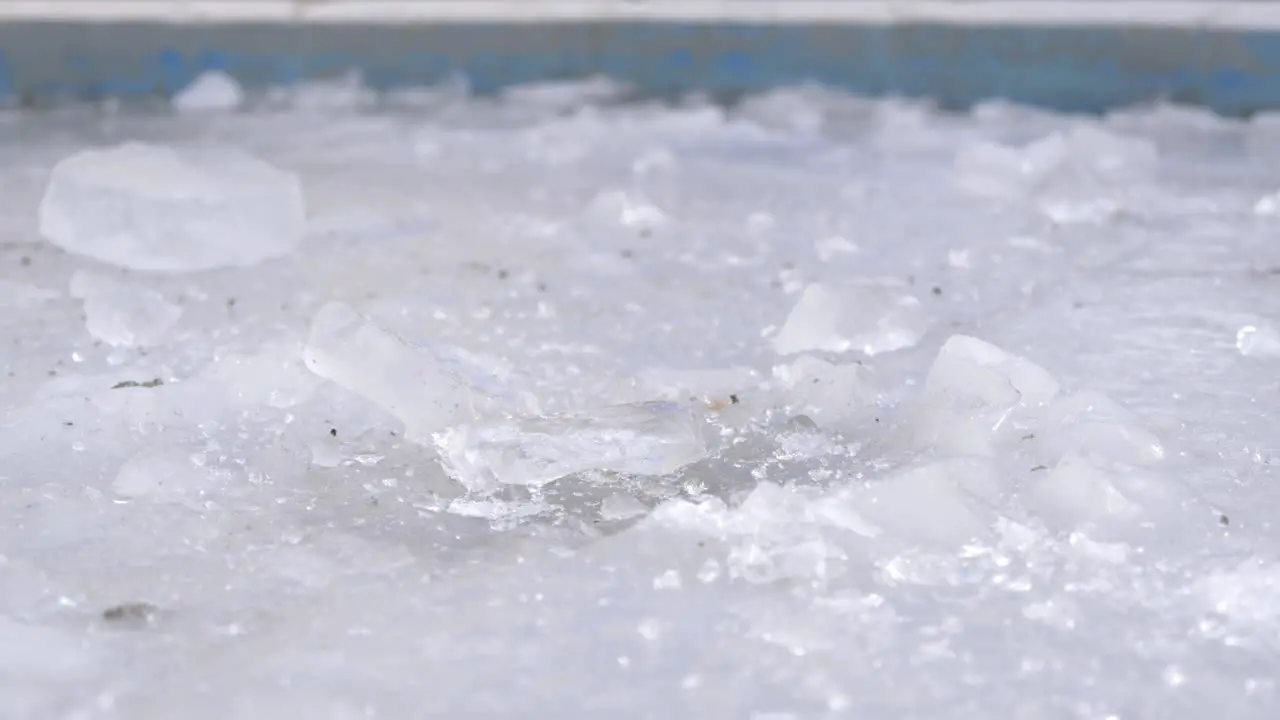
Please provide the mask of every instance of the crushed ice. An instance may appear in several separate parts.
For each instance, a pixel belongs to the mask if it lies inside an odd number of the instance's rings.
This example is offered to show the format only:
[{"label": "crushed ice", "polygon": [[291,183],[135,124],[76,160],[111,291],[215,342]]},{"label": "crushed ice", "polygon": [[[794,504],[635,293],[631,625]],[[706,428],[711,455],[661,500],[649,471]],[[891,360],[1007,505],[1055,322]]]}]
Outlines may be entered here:
[{"label": "crushed ice", "polygon": [[1267,147],[1271,124],[1230,122],[1163,107],[1085,120],[997,104],[951,115],[908,100],[872,101],[813,86],[776,90],[725,109],[698,97],[675,104],[624,101],[628,89],[606,80],[521,87],[484,99],[456,84],[382,97],[351,75],[257,95],[211,72],[180,93],[163,117],[76,118],[87,137],[139,137],[116,146],[71,142],[23,112],[0,174],[5,210],[39,228],[0,242],[3,371],[0,382],[0,715],[114,717],[191,712],[211,717],[538,714],[552,692],[604,713],[796,717],[1114,715],[1136,707],[1164,717],[1263,717],[1276,700],[1277,576],[1268,492],[1275,437],[1269,359],[1280,355],[1270,224],[1275,190],[1254,172],[1220,173],[1221,147]]}]

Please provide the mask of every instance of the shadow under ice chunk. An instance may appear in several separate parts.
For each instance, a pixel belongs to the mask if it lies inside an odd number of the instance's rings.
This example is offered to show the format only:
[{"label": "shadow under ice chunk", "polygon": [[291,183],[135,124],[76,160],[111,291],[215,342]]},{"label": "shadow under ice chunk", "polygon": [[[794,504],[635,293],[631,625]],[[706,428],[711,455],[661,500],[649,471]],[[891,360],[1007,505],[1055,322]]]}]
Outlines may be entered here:
[{"label": "shadow under ice chunk", "polygon": [[70,280],[70,296],[83,300],[87,331],[95,338],[115,347],[142,347],[156,344],[176,325],[182,314],[182,309],[152,290],[85,271],[77,271]]},{"label": "shadow under ice chunk", "polygon": [[708,451],[697,418],[684,406],[666,401],[611,406],[597,409],[491,423],[458,426],[435,434],[435,443],[449,474],[471,491],[490,491],[501,485],[522,485],[539,486],[580,471],[599,470],[640,475],[665,475],[704,457]]},{"label": "shadow under ice chunk", "polygon": [[887,283],[863,282],[839,287],[812,283],[805,290],[774,340],[775,351],[784,355],[808,351],[827,351],[841,353],[854,349],[870,356],[911,347],[917,344],[928,327],[928,319],[918,299]]},{"label": "shadow under ice chunk", "polygon": [[184,272],[251,265],[288,254],[299,246],[305,224],[303,192],[298,178],[235,148],[194,147],[174,148],[128,142],[115,147],[87,150],[62,160],[53,169],[39,212],[40,234],[63,250],[125,268],[145,271]]}]

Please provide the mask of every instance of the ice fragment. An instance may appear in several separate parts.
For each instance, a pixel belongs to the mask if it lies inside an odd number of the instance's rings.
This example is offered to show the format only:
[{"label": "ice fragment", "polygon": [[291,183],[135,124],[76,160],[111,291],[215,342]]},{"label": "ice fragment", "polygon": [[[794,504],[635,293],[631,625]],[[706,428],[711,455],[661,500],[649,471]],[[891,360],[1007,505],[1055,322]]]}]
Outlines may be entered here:
[{"label": "ice fragment", "polygon": [[869,369],[859,364],[835,364],[804,354],[788,365],[774,367],[773,375],[784,394],[785,401],[794,411],[803,413],[820,424],[831,424],[875,405],[876,393]]},{"label": "ice fragment", "polygon": [[212,147],[166,147],[128,142],[118,146],[84,151],[60,161],[53,169],[39,212],[40,233],[50,242],[64,250],[132,270],[182,272],[251,265],[292,252],[300,243],[304,226],[303,194],[298,178],[237,149]]},{"label": "ice fragment", "polygon": [[665,401],[610,406],[598,409],[500,422],[453,427],[435,435],[435,441],[448,473],[471,491],[490,490],[501,484],[539,486],[568,475],[592,469],[643,475],[666,475],[705,456],[707,450],[695,416],[682,405]]},{"label": "ice fragment", "polygon": [[950,338],[940,351],[927,377],[919,406],[915,409],[913,430],[917,446],[930,446],[945,454],[991,456],[1001,440],[1016,441],[1021,432],[1017,424],[1029,410],[1043,405],[1058,395],[1059,385],[1046,371],[1033,363],[976,338],[958,335]]},{"label": "ice fragment", "polygon": [[937,462],[910,468],[884,479],[871,482],[853,494],[854,507],[859,515],[883,530],[888,535],[912,544],[957,545],[974,538],[990,534],[993,513],[983,507],[999,499],[992,468],[982,461],[962,459]]},{"label": "ice fragment", "polygon": [[244,91],[234,77],[222,71],[211,70],[203,73],[197,77],[187,86],[172,98],[173,108],[182,113],[235,109],[244,102]]},{"label": "ice fragment", "polygon": [[890,285],[881,283],[860,283],[837,288],[821,284],[812,284],[807,287],[774,340],[775,351],[784,355],[808,351],[845,352],[854,349],[870,356],[915,346],[927,328],[927,319],[918,299]]},{"label": "ice fragment", "polygon": [[154,291],[85,271],[78,271],[71,277],[70,296],[83,300],[87,329],[93,337],[115,347],[142,347],[156,344],[175,326],[182,314],[182,309]]},{"label": "ice fragment", "polygon": [[1056,467],[1032,479],[1028,492],[1027,504],[1053,529],[1068,530],[1083,524],[1111,518],[1127,519],[1137,515],[1140,509],[1115,486],[1109,474],[1094,464],[1077,456],[1068,456]]},{"label": "ice fragment", "polygon": [[[407,438],[426,443],[432,431],[473,418],[482,399],[459,374],[466,369],[468,355],[461,352],[437,353],[426,347],[412,345],[341,303],[329,303],[321,308],[314,318],[308,342],[303,352],[304,361],[313,372],[365,398],[393,415],[405,425]],[[474,371],[473,376],[484,375],[483,371]]]},{"label": "ice fragment", "polygon": [[1241,355],[1252,357],[1275,357],[1280,356],[1280,334],[1273,326],[1265,325],[1249,325],[1239,328],[1236,337],[1236,346]]}]

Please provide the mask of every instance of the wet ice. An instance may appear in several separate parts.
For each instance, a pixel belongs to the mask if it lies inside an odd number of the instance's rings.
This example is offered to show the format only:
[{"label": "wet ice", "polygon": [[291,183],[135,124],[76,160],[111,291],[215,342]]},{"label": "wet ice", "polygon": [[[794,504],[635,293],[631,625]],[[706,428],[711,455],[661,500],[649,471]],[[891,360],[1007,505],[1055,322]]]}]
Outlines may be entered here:
[{"label": "wet ice", "polygon": [[[462,83],[383,96],[350,77],[215,102],[191,91],[171,109],[9,114],[0,235],[0,647],[0,705],[0,714],[21,717],[673,716],[724,717],[1274,717],[1278,533],[1272,523],[1274,339],[1274,122],[1232,122],[1161,105],[1086,119],[993,103],[962,114],[813,87],[782,89],[725,109],[698,97],[671,103],[626,102],[616,83],[560,84],[473,98]],[[155,622],[118,623],[134,607]]]},{"label": "wet ice", "polygon": [[147,271],[184,272],[251,265],[292,252],[300,242],[304,220],[303,198],[296,177],[233,147],[170,147],[131,142],[112,147],[86,149],[55,164],[39,212],[40,234],[60,248],[124,268]]}]

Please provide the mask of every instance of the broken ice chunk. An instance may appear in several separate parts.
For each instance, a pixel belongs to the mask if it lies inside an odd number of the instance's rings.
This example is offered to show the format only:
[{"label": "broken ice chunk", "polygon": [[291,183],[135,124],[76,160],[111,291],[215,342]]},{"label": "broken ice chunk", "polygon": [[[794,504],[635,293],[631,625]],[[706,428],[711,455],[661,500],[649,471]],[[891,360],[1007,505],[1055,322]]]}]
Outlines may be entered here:
[{"label": "broken ice chunk", "polygon": [[1280,332],[1268,325],[1247,325],[1239,329],[1236,338],[1236,346],[1241,355],[1252,357],[1275,357],[1280,356]]},{"label": "broken ice chunk", "polygon": [[182,272],[251,265],[290,253],[299,245],[304,227],[303,193],[298,178],[235,148],[196,147],[176,148],[128,143],[114,147],[84,151],[59,162],[53,169],[39,212],[40,234],[63,250],[132,270]]},{"label": "broken ice chunk", "polygon": [[785,394],[785,402],[797,412],[803,413],[817,422],[824,425],[840,421],[874,405],[877,395],[870,376],[870,370],[859,364],[834,364],[808,355],[797,358],[792,364],[774,367],[773,374]]},{"label": "broken ice chunk", "polygon": [[927,318],[917,298],[885,283],[859,283],[839,288],[814,283],[807,287],[774,340],[775,351],[784,355],[808,351],[844,352],[853,349],[870,356],[915,346],[928,327]]},{"label": "broken ice chunk", "polygon": [[1027,492],[1028,507],[1037,513],[1045,523],[1056,530],[1071,530],[1083,524],[1110,519],[1129,519],[1139,514],[1141,509],[1115,487],[1109,474],[1090,462],[1077,456],[1068,456],[1054,468],[1032,479]]},{"label": "broken ice chunk", "polygon": [[363,397],[392,414],[406,426],[406,437],[417,442],[428,442],[431,433],[450,425],[472,419],[482,398],[453,370],[462,360],[462,355],[442,356],[427,348],[412,345],[341,303],[329,303],[322,307],[314,318],[308,342],[303,352],[304,361],[313,372]]},{"label": "broken ice chunk", "polygon": [[174,109],[182,113],[235,109],[244,101],[244,91],[234,77],[222,71],[212,70],[203,73],[173,97],[172,102]]},{"label": "broken ice chunk", "polygon": [[832,236],[818,240],[814,244],[815,253],[821,261],[828,262],[840,255],[851,255],[859,252],[859,247],[848,239],[838,236]]},{"label": "broken ice chunk", "polygon": [[1039,439],[1041,450],[1047,452],[1046,462],[1053,464],[1069,454],[1138,466],[1155,463],[1165,456],[1164,446],[1157,437],[1143,427],[1137,417],[1117,403],[1097,392],[1082,391],[1053,402],[1046,411]]},{"label": "broken ice chunk", "polygon": [[956,157],[954,165],[955,181],[960,188],[974,195],[998,199],[1011,199],[1021,197],[1033,191],[1056,169],[1066,161],[1069,150],[1062,135],[1055,134],[1020,148],[1007,146],[987,141],[982,141],[962,147]]},{"label": "broken ice chunk", "polygon": [[990,532],[994,512],[983,507],[996,502],[999,494],[993,469],[982,460],[956,459],[909,468],[890,477],[868,483],[852,492],[853,505],[859,515],[883,530],[886,535],[910,543],[957,545]]},{"label": "broken ice chunk", "polygon": [[[1048,193],[1085,201],[1098,200],[1097,191],[1143,177],[1150,172],[1158,159],[1155,145],[1146,140],[1118,135],[1095,127],[1077,125],[1065,133],[1057,132],[1021,147],[1011,147],[988,142],[979,142],[961,149],[955,160],[955,179],[960,188],[972,194],[999,199],[1013,199]],[[1051,206],[1061,210],[1066,197],[1059,197]]]},{"label": "broken ice chunk", "polygon": [[157,344],[168,331],[174,327],[182,314],[182,309],[154,291],[85,271],[76,271],[70,280],[70,296],[83,300],[87,329],[93,337],[115,347],[143,347]]},{"label": "broken ice chunk", "polygon": [[667,402],[649,402],[611,406],[585,411],[450,428],[435,435],[436,446],[450,475],[472,491],[490,490],[501,484],[539,486],[571,474],[593,469],[641,475],[665,475],[701,458],[708,452],[695,416],[683,405]]},{"label": "broken ice chunk", "polygon": [[999,439],[1012,439],[1019,432],[1020,413],[1048,402],[1059,392],[1059,385],[1045,370],[1025,359],[1011,354],[979,339],[958,335],[950,338],[940,351],[927,376],[922,396],[913,416],[912,431],[916,445],[932,447],[948,454],[985,456],[992,454]]},{"label": "broken ice chunk", "polygon": [[1047,402],[1059,393],[1059,385],[1047,371],[1024,358],[1009,353],[994,345],[973,337],[956,335],[948,339],[940,351],[926,379],[925,390],[931,394],[945,393],[957,397],[967,397],[985,405],[997,405],[1020,402],[1029,405]]}]

